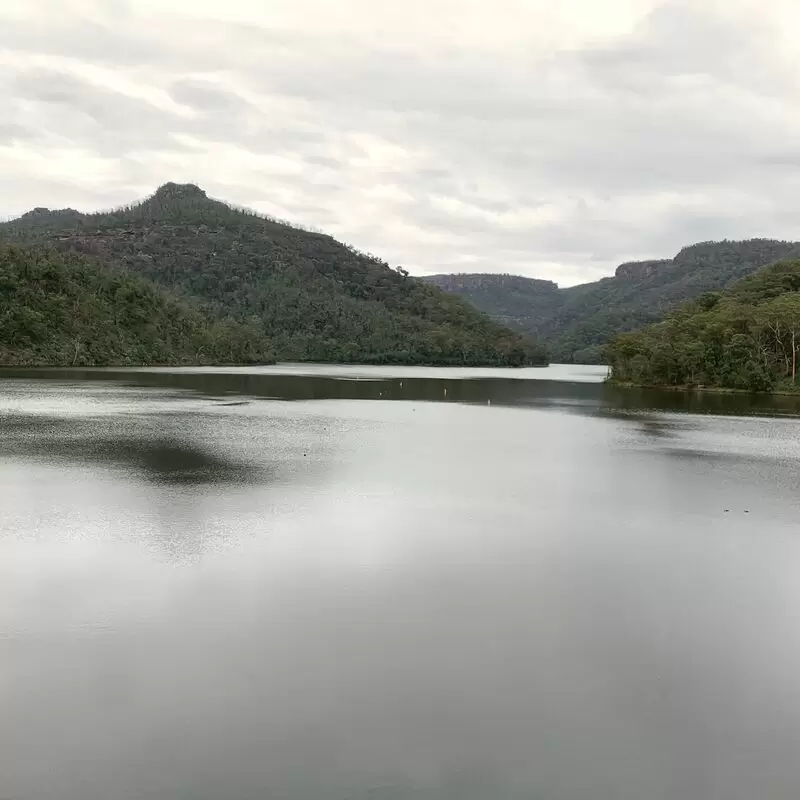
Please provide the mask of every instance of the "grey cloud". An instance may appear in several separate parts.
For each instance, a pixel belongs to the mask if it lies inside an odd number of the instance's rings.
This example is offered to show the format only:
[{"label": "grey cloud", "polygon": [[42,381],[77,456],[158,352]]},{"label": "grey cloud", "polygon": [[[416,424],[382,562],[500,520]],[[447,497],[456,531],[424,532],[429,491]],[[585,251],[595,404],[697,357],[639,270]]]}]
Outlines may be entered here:
[{"label": "grey cloud", "polygon": [[92,84],[72,75],[50,69],[32,69],[19,73],[12,85],[12,91],[16,90],[22,98],[47,103],[60,104],[87,114],[100,124],[117,124],[123,120],[119,116],[129,109],[133,112],[141,112],[148,104]]},{"label": "grey cloud", "polygon": [[89,83],[75,76],[52,70],[33,69],[21,72],[12,83],[11,91],[27,102],[23,107],[17,106],[17,112],[22,118],[20,125],[44,125],[51,134],[91,148],[104,155],[120,154],[137,149],[175,146],[170,134],[175,127],[175,116],[144,101]]},{"label": "grey cloud", "polygon": [[[92,84],[74,75],[43,69],[21,71],[10,84],[7,95],[25,100],[27,111],[20,106],[15,113],[20,119],[12,125],[14,130],[31,130],[36,121],[47,130],[78,145],[88,147],[103,155],[123,155],[132,151],[153,150],[189,150],[191,145],[180,143],[176,136],[182,134],[211,142],[232,142],[255,153],[275,154],[302,145],[325,142],[324,132],[298,129],[288,126],[278,127],[236,94],[218,89],[211,84],[188,80],[176,81],[171,88],[174,98],[208,111],[199,118],[186,118],[142,100]],[[30,101],[35,101],[38,109],[36,120],[31,119]]]},{"label": "grey cloud", "polygon": [[413,123],[415,115],[476,120],[502,119],[509,122],[548,115],[563,104],[561,100],[532,90],[528,82],[535,78],[536,62],[518,66],[475,54],[466,59],[463,53],[448,52],[426,57],[410,57],[408,53],[362,48],[354,52],[338,49],[311,63],[295,58],[261,67],[258,85],[273,92],[301,98],[314,103],[403,115]]},{"label": "grey cloud", "polygon": [[12,144],[16,141],[31,141],[35,139],[36,135],[34,131],[21,125],[13,123],[0,123],[0,144]]},{"label": "grey cloud", "polygon": [[233,91],[220,88],[214,84],[206,81],[201,81],[182,79],[172,84],[169,91],[170,96],[177,102],[201,111],[210,112],[222,112],[239,111],[250,106],[242,97]]},{"label": "grey cloud", "polygon": [[69,9],[69,0],[62,0],[56,4],[62,13],[38,20],[3,18],[0,27],[0,50],[21,53],[33,53],[68,58],[109,67],[142,68],[156,68],[186,73],[197,72],[207,73],[226,69],[235,64],[251,69],[273,58],[284,57],[297,58],[315,43],[301,33],[278,33],[262,27],[200,18],[187,20],[166,17],[173,24],[164,26],[162,17],[157,24],[145,23],[134,17],[123,19],[107,14],[101,19],[87,17],[78,13],[63,15],[64,5]]},{"label": "grey cloud", "polygon": [[307,124],[290,117],[277,120],[245,103],[237,107],[232,106],[226,110],[203,113],[199,118],[182,120],[176,124],[176,131],[190,135],[204,144],[231,144],[254,155],[270,155],[295,154],[312,164],[324,165],[325,158],[330,160],[330,166],[342,166],[344,161],[324,155],[334,136],[324,128],[310,129]]},{"label": "grey cloud", "polygon": [[770,55],[772,35],[758,17],[746,19],[722,16],[710,6],[688,0],[678,0],[661,4],[646,18],[632,36],[613,45],[586,51],[582,57],[584,64],[603,80],[633,89],[645,88],[655,80],[666,81],[684,76],[705,76],[742,86],[756,87],[761,91],[769,91],[785,77],[776,67]]},{"label": "grey cloud", "polygon": [[0,48],[13,52],[35,53],[75,58],[91,63],[137,66],[146,63],[154,63],[164,50],[155,43],[129,29],[121,29],[80,18],[72,18],[68,21],[56,19],[49,25],[11,18],[4,19],[0,29]]},{"label": "grey cloud", "polygon": [[763,165],[780,169],[788,168],[795,169],[800,168],[800,150],[790,150],[782,152],[778,151],[770,153],[765,153],[757,159]]},{"label": "grey cloud", "polygon": [[[206,183],[204,187],[209,195],[221,200],[244,206],[253,207],[262,203],[281,204],[292,212],[301,211],[300,216],[293,214],[298,224],[303,224],[302,211],[306,212],[306,221],[310,224],[318,215],[331,218],[331,207],[335,202],[336,197],[341,191],[341,187],[331,182],[314,180],[306,176],[296,175],[283,176],[279,183],[268,173],[255,170],[250,173],[246,184],[220,180]],[[331,204],[313,205],[307,199],[311,194]],[[303,199],[294,200],[286,196],[288,189],[290,194],[301,195]]]},{"label": "grey cloud", "polygon": [[418,170],[416,174],[420,178],[424,180],[428,180],[433,182],[450,180],[453,176],[447,169],[437,168],[428,168],[426,169]]},{"label": "grey cloud", "polygon": [[458,195],[458,199],[467,204],[479,210],[499,214],[504,214],[513,211],[516,207],[511,203],[507,201],[492,200],[492,199],[471,193]]},{"label": "grey cloud", "polygon": [[304,156],[305,161],[310,164],[331,169],[341,169],[345,166],[342,160],[329,156],[317,154],[309,154]]},{"label": "grey cloud", "polygon": [[394,170],[380,172],[376,176],[382,186],[394,186],[409,195],[419,197],[423,203],[430,205],[431,199],[435,197],[454,200],[476,211],[500,214],[511,212],[519,208],[520,203],[491,197],[481,191],[478,185],[460,180],[456,173],[441,169],[423,169],[415,171],[407,172]]}]

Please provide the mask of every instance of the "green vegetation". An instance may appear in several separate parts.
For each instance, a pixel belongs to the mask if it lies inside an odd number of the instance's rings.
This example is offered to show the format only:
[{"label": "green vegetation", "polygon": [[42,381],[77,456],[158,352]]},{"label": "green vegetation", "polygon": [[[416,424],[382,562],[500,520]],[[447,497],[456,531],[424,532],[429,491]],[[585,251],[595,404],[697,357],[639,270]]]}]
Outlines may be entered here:
[{"label": "green vegetation", "polygon": [[563,302],[562,293],[554,282],[504,274],[444,274],[424,277],[424,280],[447,292],[459,295],[500,323],[516,329],[523,329],[533,321],[548,318]]},{"label": "green vegetation", "polygon": [[798,355],[800,351],[800,259],[778,263],[740,281],[724,293],[707,293],[669,315],[664,321],[647,327],[640,331],[621,334],[605,349],[613,380],[641,385],[678,386],[706,386],[755,391],[800,390],[798,378]]},{"label": "green vegetation", "polygon": [[519,331],[537,337],[548,349],[552,360],[558,362],[601,363],[604,343],[620,332],[635,330],[658,320],[681,304],[707,292],[720,291],[742,278],[767,265],[783,259],[800,258],[800,244],[766,239],[708,242],[684,248],[672,259],[629,263],[619,266],[614,276],[592,283],[561,289],[548,282],[510,276],[488,275],[433,276],[429,281],[467,298],[479,309]]},{"label": "green vegetation", "polygon": [[104,267],[76,255],[62,255],[50,250],[0,245],[0,365],[67,365],[225,363],[270,362],[273,358],[269,343],[256,325],[224,320],[209,320],[209,314],[199,305],[169,294],[146,280]]},{"label": "green vegetation", "polygon": [[165,184],[147,201],[111,212],[85,215],[70,209],[55,211],[37,209],[14,221],[0,225],[0,241],[45,243],[60,250],[81,253],[100,263],[143,278],[204,305],[208,318],[232,326],[240,338],[239,325],[266,341],[279,359],[345,362],[512,366],[547,363],[544,348],[488,318],[458,297],[447,294],[370,255],[362,253],[323,234],[304,230],[208,198],[202,190],[192,185]]}]

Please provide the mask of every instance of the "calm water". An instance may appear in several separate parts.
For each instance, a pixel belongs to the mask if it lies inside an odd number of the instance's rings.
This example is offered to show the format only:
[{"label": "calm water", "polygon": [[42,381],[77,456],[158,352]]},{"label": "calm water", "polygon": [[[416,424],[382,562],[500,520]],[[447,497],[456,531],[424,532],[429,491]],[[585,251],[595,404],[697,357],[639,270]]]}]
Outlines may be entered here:
[{"label": "calm water", "polygon": [[800,781],[800,420],[783,415],[800,411],[799,401],[615,391],[601,384],[602,370],[586,367],[517,371],[294,367],[238,370],[5,371],[0,384],[0,798],[19,800],[250,800],[797,800]]}]

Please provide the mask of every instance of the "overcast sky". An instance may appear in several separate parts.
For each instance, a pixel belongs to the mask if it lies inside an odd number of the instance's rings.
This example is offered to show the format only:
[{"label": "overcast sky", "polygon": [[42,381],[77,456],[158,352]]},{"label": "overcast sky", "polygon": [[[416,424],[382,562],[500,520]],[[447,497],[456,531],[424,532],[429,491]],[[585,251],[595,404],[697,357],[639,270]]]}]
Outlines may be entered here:
[{"label": "overcast sky", "polygon": [[681,246],[700,240],[757,236],[800,239],[800,3],[791,0],[204,0],[0,0],[0,216],[13,216],[39,205],[93,210],[144,197],[166,180],[198,183],[210,195],[323,230],[414,272],[512,272],[569,284],[600,278],[626,259],[672,256]]}]

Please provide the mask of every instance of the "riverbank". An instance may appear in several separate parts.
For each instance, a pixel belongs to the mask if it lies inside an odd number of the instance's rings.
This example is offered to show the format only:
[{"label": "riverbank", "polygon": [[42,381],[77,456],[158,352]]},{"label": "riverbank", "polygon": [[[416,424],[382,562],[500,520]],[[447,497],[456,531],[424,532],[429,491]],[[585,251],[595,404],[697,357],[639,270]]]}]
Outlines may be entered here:
[{"label": "riverbank", "polygon": [[787,396],[791,397],[800,396],[800,385],[794,389],[779,389],[767,392],[755,391],[725,387],[698,385],[664,385],[638,384],[633,382],[617,381],[609,378],[604,382],[608,385],[624,389],[638,389],[690,393],[729,395],[736,395],[770,397]]}]

